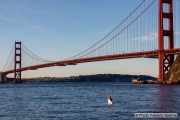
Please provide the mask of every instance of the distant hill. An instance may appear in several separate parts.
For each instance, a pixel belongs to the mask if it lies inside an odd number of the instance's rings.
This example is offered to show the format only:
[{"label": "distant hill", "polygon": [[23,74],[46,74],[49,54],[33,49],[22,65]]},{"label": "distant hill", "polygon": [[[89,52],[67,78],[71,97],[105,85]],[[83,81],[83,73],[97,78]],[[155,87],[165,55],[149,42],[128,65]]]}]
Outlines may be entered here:
[{"label": "distant hill", "polygon": [[132,82],[130,81],[134,78],[139,78],[143,80],[156,80],[157,78],[145,75],[131,75],[115,74],[98,74],[94,75],[82,75],[78,76],[64,77],[63,78],[59,77],[49,77],[33,78],[23,79],[22,82]]}]

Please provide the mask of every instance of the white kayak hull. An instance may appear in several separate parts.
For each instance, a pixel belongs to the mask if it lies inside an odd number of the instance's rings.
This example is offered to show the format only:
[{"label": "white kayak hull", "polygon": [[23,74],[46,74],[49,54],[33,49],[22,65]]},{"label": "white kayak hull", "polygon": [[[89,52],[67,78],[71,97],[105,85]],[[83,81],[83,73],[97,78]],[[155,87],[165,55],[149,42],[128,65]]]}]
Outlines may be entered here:
[{"label": "white kayak hull", "polygon": [[108,105],[112,105],[113,103],[109,98],[108,101]]}]

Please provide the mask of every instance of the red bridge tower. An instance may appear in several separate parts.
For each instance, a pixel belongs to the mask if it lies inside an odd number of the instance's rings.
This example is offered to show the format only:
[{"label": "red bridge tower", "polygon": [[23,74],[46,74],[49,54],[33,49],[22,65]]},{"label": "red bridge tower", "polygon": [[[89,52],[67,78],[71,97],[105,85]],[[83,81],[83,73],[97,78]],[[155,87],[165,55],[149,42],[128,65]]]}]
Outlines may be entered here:
[{"label": "red bridge tower", "polygon": [[[159,82],[163,82],[164,78],[164,75],[169,69],[171,67],[174,60],[174,55],[172,54],[164,54],[164,42],[165,38],[163,37],[168,37],[168,48],[166,49],[173,49],[174,47],[174,42],[173,33],[174,35],[173,26],[173,9],[172,0],[158,0],[158,51],[159,67],[159,71],[158,80]],[[166,18],[168,21],[168,26],[167,30],[163,27],[165,22],[164,21]],[[167,12],[164,12],[163,9],[163,5],[166,4],[168,5],[168,9]]]},{"label": "red bridge tower", "polygon": [[21,57],[22,59],[21,54],[21,42],[15,42],[15,49],[14,64],[14,83],[20,83],[21,81],[21,71],[18,71],[16,70],[21,68]]}]

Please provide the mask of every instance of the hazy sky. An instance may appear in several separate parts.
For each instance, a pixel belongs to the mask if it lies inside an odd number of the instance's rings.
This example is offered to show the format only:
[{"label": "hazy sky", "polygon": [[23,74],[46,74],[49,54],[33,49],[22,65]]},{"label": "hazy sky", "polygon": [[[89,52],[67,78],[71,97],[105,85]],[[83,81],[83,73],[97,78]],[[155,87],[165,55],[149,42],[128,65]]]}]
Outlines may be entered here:
[{"label": "hazy sky", "polygon": [[[34,53],[42,58],[50,60],[60,60],[68,58],[86,49],[98,41],[102,38],[115,27],[123,20],[139,5],[142,0],[0,0],[0,71],[3,67],[15,41],[20,41],[24,44]],[[157,77],[157,73],[158,69],[157,64],[157,59],[150,59],[140,58],[138,59],[132,59],[118,60],[88,63],[79,64],[75,66],[58,67],[54,67],[39,69],[35,71],[27,71],[22,73],[22,77],[44,77],[48,76],[55,77],[61,77],[77,75],[98,74],[110,73],[127,74],[140,74],[149,75]]]}]

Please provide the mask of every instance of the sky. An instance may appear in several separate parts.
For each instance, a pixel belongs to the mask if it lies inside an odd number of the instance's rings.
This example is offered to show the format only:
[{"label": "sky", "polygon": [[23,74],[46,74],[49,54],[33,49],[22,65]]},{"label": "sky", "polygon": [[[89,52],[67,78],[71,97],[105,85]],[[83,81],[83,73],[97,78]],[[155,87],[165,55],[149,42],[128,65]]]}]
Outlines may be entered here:
[{"label": "sky", "polygon": [[[45,59],[54,61],[59,60],[63,60],[83,51],[98,41],[102,38],[128,16],[143,0],[0,0],[0,71],[3,68],[10,53],[12,48],[15,41],[20,41],[30,50],[35,54],[40,57]],[[40,69],[33,71],[28,71],[22,72],[22,78],[39,77],[64,77],[81,75],[102,74],[106,74],[110,73],[115,74],[128,74],[149,75],[157,77],[158,65],[157,59],[139,58],[137,59],[133,59],[115,60],[98,62],[88,63],[84,63],[73,66],[59,67],[52,67]]]}]

